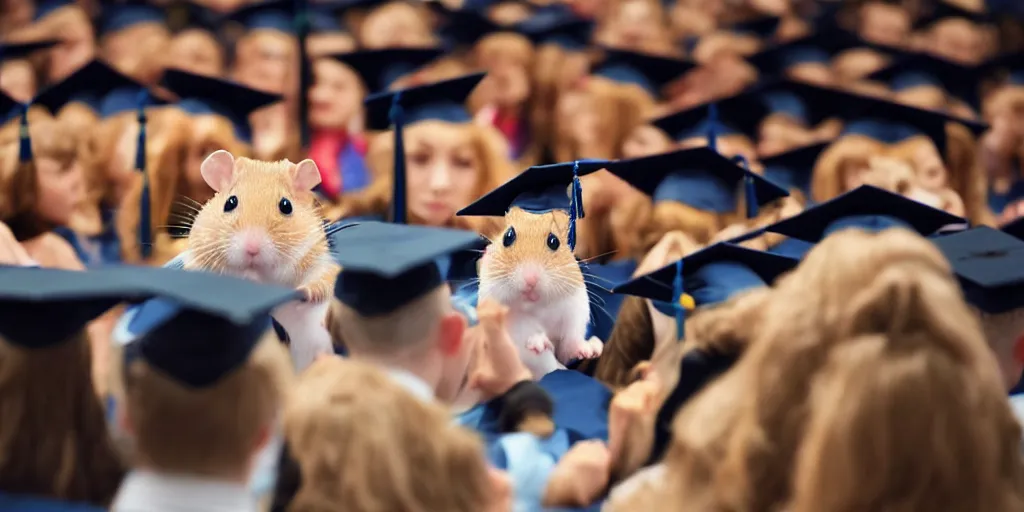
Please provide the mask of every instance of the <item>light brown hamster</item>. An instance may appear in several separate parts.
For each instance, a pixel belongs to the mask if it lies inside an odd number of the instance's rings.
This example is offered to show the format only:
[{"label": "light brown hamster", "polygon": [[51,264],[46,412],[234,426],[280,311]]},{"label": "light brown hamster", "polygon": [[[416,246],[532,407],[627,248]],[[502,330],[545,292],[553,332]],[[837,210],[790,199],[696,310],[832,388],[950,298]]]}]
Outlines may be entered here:
[{"label": "light brown hamster", "polygon": [[563,211],[536,214],[514,207],[505,216],[506,226],[499,239],[490,244],[481,259],[479,299],[491,298],[509,307],[509,333],[519,348],[520,356],[537,379],[572,360],[598,357],[603,347],[599,340],[586,340],[586,332],[590,319],[590,303],[581,268],[567,242],[569,216]]},{"label": "light brown hamster", "polygon": [[271,314],[285,329],[290,339],[293,358],[297,367],[304,368],[318,354],[331,350],[330,338],[322,325],[339,269],[330,254],[322,217],[312,189],[321,182],[316,163],[308,159],[296,164],[287,161],[267,162],[235,157],[227,151],[221,150],[210,155],[201,165],[202,177],[215,193],[196,216],[188,238],[188,248],[182,256],[183,268],[205,270],[299,289],[305,293],[306,303],[286,303]]}]

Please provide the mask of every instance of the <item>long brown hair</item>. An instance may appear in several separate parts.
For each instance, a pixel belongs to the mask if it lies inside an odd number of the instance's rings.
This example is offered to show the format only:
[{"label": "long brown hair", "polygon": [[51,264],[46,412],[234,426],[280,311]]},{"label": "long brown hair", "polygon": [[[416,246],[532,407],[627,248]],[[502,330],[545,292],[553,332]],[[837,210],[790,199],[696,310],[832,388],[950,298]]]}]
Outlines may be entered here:
[{"label": "long brown hair", "polygon": [[22,349],[0,338],[0,429],[0,489],[6,492],[35,495],[104,506],[111,502],[124,475],[124,469],[108,433],[103,409],[94,391],[88,337],[82,330],[67,341],[56,346],[40,349]]},{"label": "long brown hair", "polygon": [[885,145],[879,141],[860,135],[846,135],[837,140],[821,153],[813,169],[811,185],[811,199],[818,203],[826,201],[846,192],[845,174],[849,165],[856,163],[867,165],[867,159],[871,156],[881,154],[885,149]]}]

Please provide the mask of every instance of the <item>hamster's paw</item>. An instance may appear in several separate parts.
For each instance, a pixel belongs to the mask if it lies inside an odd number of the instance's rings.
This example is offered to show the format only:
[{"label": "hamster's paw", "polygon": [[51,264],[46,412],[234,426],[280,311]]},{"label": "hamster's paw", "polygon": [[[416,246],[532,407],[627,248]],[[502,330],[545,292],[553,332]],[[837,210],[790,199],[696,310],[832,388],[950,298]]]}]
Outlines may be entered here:
[{"label": "hamster's paw", "polygon": [[537,333],[528,337],[525,345],[526,349],[535,354],[539,355],[546,351],[554,349],[553,344],[544,333]]},{"label": "hamster's paw", "polygon": [[600,339],[593,335],[586,343],[592,350],[593,354],[590,358],[596,358],[601,356],[603,352],[603,343]]},{"label": "hamster's paw", "polygon": [[590,340],[586,341],[579,341],[567,343],[563,341],[562,346],[562,357],[558,358],[564,363],[568,363],[575,360],[579,360],[592,359],[600,356],[603,350],[603,344],[594,337]]}]

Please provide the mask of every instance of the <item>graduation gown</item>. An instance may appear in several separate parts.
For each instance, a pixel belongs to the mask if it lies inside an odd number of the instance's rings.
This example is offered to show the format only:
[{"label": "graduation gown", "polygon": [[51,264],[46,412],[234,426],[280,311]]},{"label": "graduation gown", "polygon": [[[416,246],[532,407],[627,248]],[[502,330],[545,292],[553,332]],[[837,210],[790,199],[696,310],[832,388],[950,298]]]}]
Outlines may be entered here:
[{"label": "graduation gown", "polygon": [[13,494],[0,492],[0,511],[33,512],[101,512],[106,509],[100,507],[87,504],[66,502],[46,498]]},{"label": "graduation gown", "polygon": [[615,261],[604,264],[580,264],[584,274],[584,280],[590,296],[591,308],[591,323],[589,327],[588,336],[594,336],[603,341],[607,341],[613,329],[616,318],[625,296],[611,293],[610,290],[616,285],[630,280],[637,267],[638,263],[633,259]]},{"label": "graduation gown", "polygon": [[[522,432],[502,435],[488,446],[488,455],[492,463],[496,468],[505,470],[514,484],[527,483],[526,487],[514,489],[515,495],[512,512],[534,512],[542,509],[538,506],[542,501],[547,482],[553,469],[572,444],[580,440],[575,432],[565,429],[557,429],[548,439],[542,439],[530,433]],[[602,503],[598,502],[586,508],[542,508],[548,512],[575,510],[599,511]]]},{"label": "graduation gown", "polygon": [[115,210],[105,209],[101,212],[101,218],[103,229],[98,235],[84,236],[67,227],[59,227],[53,230],[67,241],[74,249],[78,258],[88,267],[100,266],[110,264],[116,264],[121,262],[121,245],[114,226]]}]

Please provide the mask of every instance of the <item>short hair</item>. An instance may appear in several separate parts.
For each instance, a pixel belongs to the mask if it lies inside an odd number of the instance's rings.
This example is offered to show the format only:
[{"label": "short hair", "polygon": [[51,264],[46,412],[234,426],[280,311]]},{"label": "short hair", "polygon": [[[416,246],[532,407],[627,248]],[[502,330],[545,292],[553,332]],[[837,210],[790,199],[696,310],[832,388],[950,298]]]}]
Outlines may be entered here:
[{"label": "short hair", "polygon": [[331,319],[332,323],[328,328],[337,338],[341,338],[351,353],[365,353],[373,355],[392,355],[396,352],[402,352],[422,348],[430,334],[436,332],[443,316],[452,311],[448,286],[439,286],[434,290],[387,314],[368,317],[343,304],[338,305]]},{"label": "short hair", "polygon": [[286,351],[271,331],[265,334],[243,365],[211,386],[198,388],[183,385],[141,360],[131,363],[124,382],[128,416],[133,427],[137,459],[163,471],[200,475],[219,475],[248,467],[264,428],[273,423],[285,403],[292,377],[291,365]]},{"label": "short hair", "polygon": [[447,411],[439,405],[420,400],[371,364],[337,358],[327,358],[317,362],[300,376],[295,399],[284,412],[284,430],[288,445],[299,466],[301,486],[287,509],[292,512],[306,512],[337,509],[340,503],[349,512],[436,510],[450,512],[474,512],[485,509],[492,493],[482,441],[474,433],[453,423]]}]

